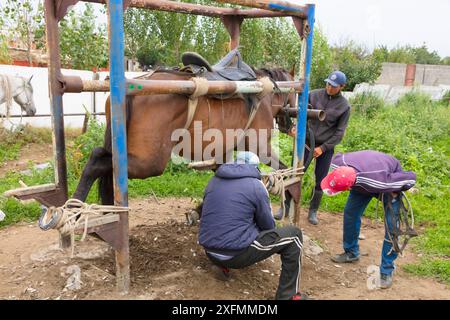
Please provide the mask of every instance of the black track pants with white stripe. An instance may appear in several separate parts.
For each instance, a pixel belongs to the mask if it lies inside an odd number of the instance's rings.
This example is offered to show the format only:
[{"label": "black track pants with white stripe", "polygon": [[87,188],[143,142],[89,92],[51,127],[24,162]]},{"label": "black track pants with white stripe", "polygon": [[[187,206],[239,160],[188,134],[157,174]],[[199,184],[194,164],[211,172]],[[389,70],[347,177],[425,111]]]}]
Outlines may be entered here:
[{"label": "black track pants with white stripe", "polygon": [[293,295],[300,291],[298,285],[301,271],[302,245],[303,242],[302,233],[299,229],[293,226],[278,228],[261,232],[252,244],[242,253],[229,260],[223,261],[217,259],[212,256],[207,254],[208,256],[215,264],[232,269],[238,269],[247,267],[265,259],[276,253],[281,255],[282,269],[279,280],[279,285],[276,294],[275,299],[280,300],[286,300],[291,299]]}]

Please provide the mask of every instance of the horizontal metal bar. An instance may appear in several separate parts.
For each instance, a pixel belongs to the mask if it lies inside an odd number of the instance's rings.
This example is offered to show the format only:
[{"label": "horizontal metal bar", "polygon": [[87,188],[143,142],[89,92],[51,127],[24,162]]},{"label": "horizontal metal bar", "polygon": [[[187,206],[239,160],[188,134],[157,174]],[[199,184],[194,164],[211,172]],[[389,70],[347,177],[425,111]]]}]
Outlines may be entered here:
[{"label": "horizontal metal bar", "polygon": [[[140,95],[163,94],[183,94],[190,95],[196,90],[196,82],[189,80],[151,80],[129,79],[126,81],[127,91],[127,95]],[[259,81],[208,81],[208,90],[207,94],[244,93],[259,93],[263,91],[263,84]],[[71,86],[69,81],[65,87],[65,92],[109,92],[110,88],[110,81],[90,80],[80,80],[82,85],[78,86]],[[276,83],[282,93],[302,92],[304,81],[282,81]],[[278,90],[274,88],[274,93]]]},{"label": "horizontal metal bar", "polygon": [[[289,16],[292,15],[281,11],[276,11],[256,9],[247,9],[225,8],[210,6],[188,3],[165,0],[130,0],[128,6],[131,7],[139,8],[162,11],[206,16],[219,18],[223,16],[235,15],[247,18],[254,18],[277,17]],[[107,0],[82,0],[86,2],[105,4]]]},{"label": "horizontal metal bar", "polygon": [[292,2],[276,0],[216,0],[217,2],[226,3],[230,3],[245,6],[268,10],[273,10],[279,12],[283,12],[287,15],[294,16],[298,16],[303,18],[307,18],[307,6],[302,6]]},{"label": "horizontal metal bar", "polygon": [[[326,114],[324,110],[321,110],[307,109],[307,118],[310,119],[316,119],[320,121],[324,121],[326,118]],[[289,108],[287,111],[289,116],[295,118],[297,118],[298,114],[298,109],[294,108]]]},{"label": "horizontal metal bar", "polygon": [[[44,117],[51,117],[51,114],[36,114],[32,116],[30,115],[10,115],[9,118],[25,118]],[[85,116],[86,114],[93,115],[99,115],[103,116],[106,114],[103,112],[99,112],[97,113],[78,113],[64,114],[64,116]],[[3,115],[2,117],[5,118],[7,117]]]}]

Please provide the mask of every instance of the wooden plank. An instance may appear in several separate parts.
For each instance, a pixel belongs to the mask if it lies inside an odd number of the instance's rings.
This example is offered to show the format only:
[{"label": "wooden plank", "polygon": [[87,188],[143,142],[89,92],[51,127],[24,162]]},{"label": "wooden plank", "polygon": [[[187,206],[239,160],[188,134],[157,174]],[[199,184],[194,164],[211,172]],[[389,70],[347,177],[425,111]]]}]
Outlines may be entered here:
[{"label": "wooden plank", "polygon": [[6,197],[18,197],[30,195],[38,193],[52,191],[56,190],[56,185],[54,184],[43,184],[45,185],[40,185],[22,188],[19,188],[6,191],[3,195]]},{"label": "wooden plank", "polygon": [[[88,220],[88,233],[94,232],[96,231],[89,231],[89,228],[92,228],[100,226],[111,223],[117,222],[121,219],[120,218],[118,214],[114,214],[114,215],[105,216],[92,218]],[[75,232],[84,231],[85,226],[84,223],[80,223],[75,230]]]}]

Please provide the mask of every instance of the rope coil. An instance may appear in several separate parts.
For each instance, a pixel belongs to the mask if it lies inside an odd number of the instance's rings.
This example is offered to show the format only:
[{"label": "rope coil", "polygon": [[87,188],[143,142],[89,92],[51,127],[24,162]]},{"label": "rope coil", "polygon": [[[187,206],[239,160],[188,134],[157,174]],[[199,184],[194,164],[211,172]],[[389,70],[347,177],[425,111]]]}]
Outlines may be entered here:
[{"label": "rope coil", "polygon": [[87,204],[77,199],[70,199],[61,207],[50,207],[41,214],[39,221],[39,227],[43,230],[55,229],[59,231],[62,236],[70,235],[71,241],[71,257],[73,257],[74,249],[75,230],[80,226],[84,224],[81,242],[86,238],[89,220],[95,217],[108,217],[116,215],[117,213],[128,212],[130,208],[110,205]]},{"label": "rope coil", "polygon": [[[389,255],[394,251],[399,254],[402,255],[407,244],[411,238],[418,236],[418,233],[414,229],[414,215],[412,207],[405,193],[401,192],[398,196],[400,202],[398,216],[394,214],[391,202],[392,200],[392,195],[387,195],[387,208],[384,205],[384,222],[386,231],[388,235],[389,239],[385,239],[386,241],[391,243],[392,247],[388,255]],[[385,193],[384,192],[381,196],[381,201],[384,202]],[[404,199],[407,203],[407,207],[403,201]],[[390,215],[386,214],[389,209]],[[388,222],[393,228],[391,229]]]},{"label": "rope coil", "polygon": [[284,213],[285,207],[285,188],[297,182],[296,179],[303,174],[304,167],[300,167],[298,168],[290,168],[262,174],[262,181],[268,192],[274,195],[281,196],[281,207]]}]

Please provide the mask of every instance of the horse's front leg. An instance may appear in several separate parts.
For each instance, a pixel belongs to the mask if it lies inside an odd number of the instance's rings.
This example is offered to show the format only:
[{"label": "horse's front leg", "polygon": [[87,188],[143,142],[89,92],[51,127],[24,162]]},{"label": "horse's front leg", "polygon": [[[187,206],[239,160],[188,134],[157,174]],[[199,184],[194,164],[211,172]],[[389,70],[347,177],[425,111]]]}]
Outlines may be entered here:
[{"label": "horse's front leg", "polygon": [[73,198],[83,201],[85,201],[93,184],[97,178],[105,176],[112,173],[112,158],[111,153],[104,148],[100,147],[93,150],[85,167],[83,171],[75,193],[73,194]]},{"label": "horse's front leg", "polygon": [[[285,197],[284,207],[285,209],[284,216],[288,216],[292,200],[294,200],[295,206],[299,202],[300,196],[300,190],[301,186],[300,181],[287,187],[286,186]],[[283,170],[289,167],[283,163],[279,158],[278,154],[269,146],[269,151],[271,162],[270,161],[271,167],[275,170],[279,170],[279,169]],[[274,216],[277,220],[281,220],[283,217],[283,213],[281,207],[278,212]]]}]

